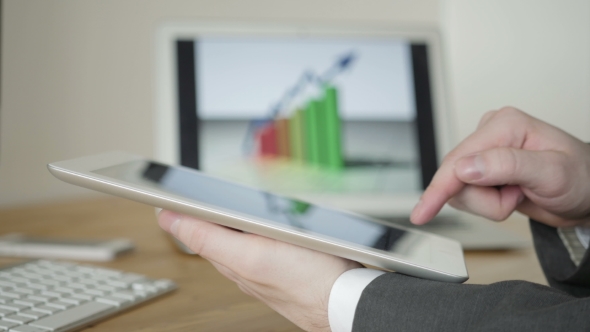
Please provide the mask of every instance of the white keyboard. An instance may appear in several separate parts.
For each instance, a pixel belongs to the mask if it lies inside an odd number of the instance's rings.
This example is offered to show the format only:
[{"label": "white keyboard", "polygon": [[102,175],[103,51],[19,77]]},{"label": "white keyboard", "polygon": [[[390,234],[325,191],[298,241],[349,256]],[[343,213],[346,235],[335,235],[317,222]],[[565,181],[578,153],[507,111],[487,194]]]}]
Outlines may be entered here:
[{"label": "white keyboard", "polygon": [[45,260],[36,260],[0,269],[0,331],[23,332],[71,331],[80,329],[94,322],[176,289],[176,285],[170,279],[153,280],[142,275],[78,264]]}]

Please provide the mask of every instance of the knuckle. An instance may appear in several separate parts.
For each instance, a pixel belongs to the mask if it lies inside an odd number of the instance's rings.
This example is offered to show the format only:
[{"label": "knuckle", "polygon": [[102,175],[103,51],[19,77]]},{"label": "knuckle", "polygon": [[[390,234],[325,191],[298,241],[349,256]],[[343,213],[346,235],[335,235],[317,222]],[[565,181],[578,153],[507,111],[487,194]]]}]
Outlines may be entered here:
[{"label": "knuckle", "polygon": [[509,106],[505,106],[500,109],[497,113],[499,118],[501,118],[505,121],[510,121],[511,124],[516,125],[521,125],[530,121],[531,117],[526,113],[514,107]]},{"label": "knuckle", "polygon": [[511,148],[506,148],[505,147],[496,149],[496,155],[492,156],[493,160],[498,160],[498,177],[509,180],[507,182],[502,184],[511,184],[509,179],[514,179],[517,175],[519,168],[519,159],[517,155],[515,150]]},{"label": "knuckle", "polygon": [[492,110],[485,112],[482,117],[483,118],[487,118],[491,117],[496,114],[497,114],[498,111],[496,110]]},{"label": "knuckle", "polygon": [[498,110],[498,114],[502,116],[520,116],[524,114],[525,113],[516,108],[511,106],[504,106]]},{"label": "knuckle", "polygon": [[458,150],[452,150],[443,157],[442,164],[453,162],[458,159],[459,159],[460,155],[457,151]]},{"label": "knuckle", "polygon": [[479,122],[478,127],[479,128],[481,127],[493,118],[498,112],[499,111],[493,110],[489,111],[486,111],[488,112],[484,113]]},{"label": "knuckle", "polygon": [[549,193],[554,196],[561,196],[565,194],[572,188],[575,186],[575,183],[571,183],[576,180],[572,174],[579,174],[573,168],[569,162],[567,157],[560,153],[556,153],[554,157],[550,159],[554,162],[552,162],[549,169],[550,179],[550,183],[552,184],[553,192]]}]

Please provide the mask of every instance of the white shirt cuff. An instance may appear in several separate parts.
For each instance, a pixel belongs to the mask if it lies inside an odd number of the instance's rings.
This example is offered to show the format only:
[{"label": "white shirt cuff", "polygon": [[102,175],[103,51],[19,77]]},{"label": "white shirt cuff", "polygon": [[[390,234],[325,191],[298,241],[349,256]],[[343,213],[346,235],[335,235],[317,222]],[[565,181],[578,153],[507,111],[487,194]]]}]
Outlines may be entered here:
[{"label": "white shirt cuff", "polygon": [[584,248],[588,249],[590,241],[590,227],[586,226],[588,227],[576,227],[575,231],[577,236]]},{"label": "white shirt cuff", "polygon": [[351,332],[356,308],[363,291],[369,283],[379,276],[386,272],[365,268],[359,268],[344,272],[336,281],[332,287],[330,294],[328,308],[328,316],[330,327],[333,332]]}]

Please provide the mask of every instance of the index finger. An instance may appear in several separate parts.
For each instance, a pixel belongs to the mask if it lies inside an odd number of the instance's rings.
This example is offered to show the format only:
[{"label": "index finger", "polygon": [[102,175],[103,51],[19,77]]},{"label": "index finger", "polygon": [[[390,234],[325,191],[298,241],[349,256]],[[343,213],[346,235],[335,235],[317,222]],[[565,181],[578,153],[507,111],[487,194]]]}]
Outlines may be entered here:
[{"label": "index finger", "polygon": [[413,211],[410,218],[413,223],[419,225],[424,224],[433,219],[446,203],[450,199],[461,191],[465,185],[455,174],[455,165],[456,161],[468,155],[483,151],[488,149],[505,146],[516,147],[522,147],[526,134],[526,128],[521,121],[516,121],[517,118],[522,118],[524,113],[514,110],[508,111],[498,111],[484,118],[485,119],[477,130],[461,143],[447,155]]}]

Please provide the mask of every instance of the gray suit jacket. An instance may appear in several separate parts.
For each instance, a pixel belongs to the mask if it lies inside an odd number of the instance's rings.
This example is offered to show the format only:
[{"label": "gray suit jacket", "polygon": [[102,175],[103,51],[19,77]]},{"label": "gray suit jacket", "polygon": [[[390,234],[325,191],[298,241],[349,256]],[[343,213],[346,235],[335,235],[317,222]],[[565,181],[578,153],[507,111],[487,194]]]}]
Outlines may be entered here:
[{"label": "gray suit jacket", "polygon": [[548,281],[551,287],[520,281],[508,281],[487,285],[469,285],[445,283],[415,278],[395,273],[387,273],[373,280],[363,291],[355,313],[353,331],[365,332],[376,331],[590,331],[590,250],[588,250],[578,267],[574,264],[556,229],[531,220],[531,227],[538,257]]}]

